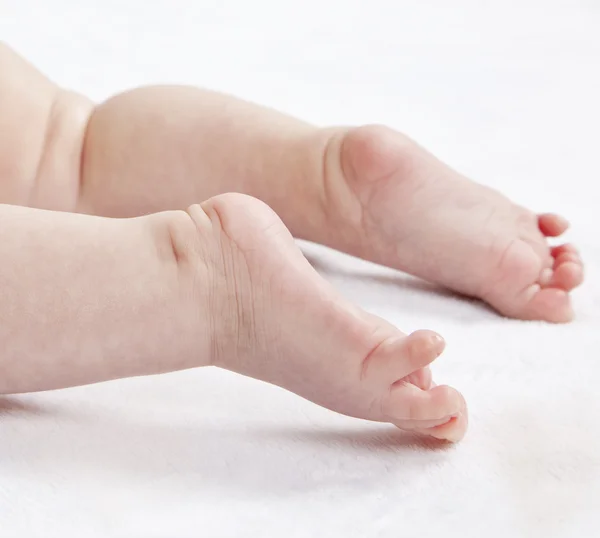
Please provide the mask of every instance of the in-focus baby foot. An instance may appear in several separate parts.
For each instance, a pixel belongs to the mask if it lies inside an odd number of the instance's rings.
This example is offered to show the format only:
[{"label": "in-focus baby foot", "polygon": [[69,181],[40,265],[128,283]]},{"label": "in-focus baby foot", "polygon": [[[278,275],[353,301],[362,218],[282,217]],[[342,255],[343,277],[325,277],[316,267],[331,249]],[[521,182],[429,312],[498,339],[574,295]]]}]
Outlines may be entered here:
[{"label": "in-focus baby foot", "polygon": [[[457,441],[464,435],[467,423],[466,405],[460,393],[450,387],[433,385],[428,366],[443,351],[443,339],[431,331],[419,331],[407,336],[383,320],[356,308],[341,297],[312,268],[295,244],[290,233],[273,211],[256,199],[237,194],[227,194],[188,209],[199,239],[191,262],[210,269],[214,276],[210,293],[204,293],[214,311],[213,334],[214,364],[285,388],[318,404],[343,414],[364,419],[392,423],[403,429],[431,435],[438,438]],[[189,244],[189,235],[176,232],[176,250],[184,252]]]},{"label": "in-focus baby foot", "polygon": [[559,236],[569,227],[565,218],[550,214],[538,215],[513,203],[499,192],[468,180],[438,160],[410,139],[386,127],[367,126],[331,133],[325,154],[325,181],[328,203],[346,231],[337,239],[330,241],[330,245],[367,259],[396,268],[470,296],[481,298],[505,316],[567,323],[573,316],[569,292],[583,281],[583,264],[575,248],[568,243],[551,249],[546,238]]}]

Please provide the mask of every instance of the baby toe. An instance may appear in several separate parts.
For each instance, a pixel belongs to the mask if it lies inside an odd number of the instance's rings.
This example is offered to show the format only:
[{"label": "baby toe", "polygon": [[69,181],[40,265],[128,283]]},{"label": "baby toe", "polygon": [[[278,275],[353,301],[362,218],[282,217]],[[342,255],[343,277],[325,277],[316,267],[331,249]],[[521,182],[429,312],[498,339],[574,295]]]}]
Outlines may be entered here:
[{"label": "baby toe", "polygon": [[430,367],[426,367],[418,370],[412,373],[405,378],[404,379],[405,381],[414,385],[423,390],[427,390],[432,387],[432,375]]},{"label": "baby toe", "polygon": [[549,284],[550,287],[557,288],[567,291],[569,291],[580,285],[583,281],[583,270],[582,266],[579,262],[567,261],[557,266],[553,274]]},{"label": "baby toe", "polygon": [[551,249],[551,255],[553,258],[553,268],[556,269],[560,266],[568,262],[574,263],[580,266],[583,266],[583,263],[579,254],[578,250],[571,244],[565,244],[558,246]]},{"label": "baby toe", "polygon": [[362,378],[386,385],[391,385],[399,380],[407,381],[407,376],[416,374],[418,379],[416,385],[422,386],[425,381],[431,382],[431,376],[428,380],[420,377],[428,374],[417,374],[420,369],[424,368],[438,357],[442,352],[445,346],[443,338],[433,331],[420,330],[415,332],[408,336],[393,337],[385,341],[377,347],[367,356],[363,362]]},{"label": "baby toe", "polygon": [[583,266],[578,254],[568,250],[563,249],[557,254],[552,268],[547,267],[541,270],[538,282],[541,288],[557,288],[565,291],[569,291],[580,285],[583,280]]},{"label": "baby toe", "polygon": [[451,415],[451,416],[440,418],[442,419],[426,420],[402,420],[394,422],[394,425],[404,430],[409,431],[416,431],[420,433],[425,433],[425,431],[434,428],[441,426],[446,424],[456,417]]},{"label": "baby toe", "polygon": [[538,225],[540,230],[545,236],[554,237],[561,235],[568,229],[569,225],[568,221],[562,216],[550,213],[538,215]]},{"label": "baby toe", "polygon": [[526,300],[518,315],[521,319],[530,320],[542,320],[555,323],[565,323],[573,319],[573,312],[569,295],[565,290],[549,287],[541,289],[539,284],[534,284],[525,291]]},{"label": "baby toe", "polygon": [[561,245],[551,248],[551,255],[555,258],[563,254],[567,253],[574,254],[578,255],[579,253],[577,249],[574,245],[570,243],[565,244]]},{"label": "baby toe", "polygon": [[429,421],[448,420],[461,411],[464,406],[464,399],[458,391],[448,386],[437,386],[429,390],[424,391],[413,385],[401,383],[392,387],[382,403],[383,420],[396,424],[402,421]]},{"label": "baby toe", "polygon": [[555,269],[559,266],[563,264],[568,262],[575,263],[581,266],[582,265],[582,261],[578,254],[570,253],[563,253],[558,256],[554,259],[553,268]]},{"label": "baby toe", "polygon": [[399,421],[395,422],[396,426],[405,430],[433,437],[442,440],[453,442],[459,442],[464,436],[468,426],[468,412],[466,404],[463,398],[461,410],[452,415],[436,420],[421,420]]},{"label": "baby toe", "polygon": [[453,442],[458,442],[465,436],[468,426],[468,414],[466,406],[465,406],[464,410],[444,424],[427,429],[421,432],[438,439]]}]

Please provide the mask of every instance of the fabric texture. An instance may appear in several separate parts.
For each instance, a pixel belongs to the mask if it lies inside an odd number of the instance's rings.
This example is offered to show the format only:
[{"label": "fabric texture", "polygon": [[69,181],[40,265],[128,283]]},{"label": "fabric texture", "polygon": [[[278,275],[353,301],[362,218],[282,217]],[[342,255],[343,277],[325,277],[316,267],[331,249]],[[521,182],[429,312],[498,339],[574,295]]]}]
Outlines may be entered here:
[{"label": "fabric texture", "polygon": [[408,332],[422,327],[436,330],[447,338],[448,349],[433,366],[436,380],[462,389],[470,405],[471,427],[464,442],[448,448],[404,435],[392,427],[341,417],[277,388],[219,370],[198,370],[19,397],[0,398],[0,534],[1,538],[224,537],[242,536],[413,537],[554,537],[595,536],[600,522],[600,397],[598,393],[600,334],[600,248],[598,244],[600,84],[600,4],[592,1],[446,2],[309,0],[293,4],[264,0],[101,2],[2,0],[0,36],[58,82],[98,99],[135,85],[168,82],[202,85],[266,104],[320,124],[385,123],[406,132],[456,168],[538,211],[552,210],[568,215],[574,227],[567,237],[579,246],[586,262],[587,283],[574,294],[578,320],[565,326],[504,320],[479,303],[467,301],[406,276],[309,244],[301,245],[320,272],[349,298]]}]

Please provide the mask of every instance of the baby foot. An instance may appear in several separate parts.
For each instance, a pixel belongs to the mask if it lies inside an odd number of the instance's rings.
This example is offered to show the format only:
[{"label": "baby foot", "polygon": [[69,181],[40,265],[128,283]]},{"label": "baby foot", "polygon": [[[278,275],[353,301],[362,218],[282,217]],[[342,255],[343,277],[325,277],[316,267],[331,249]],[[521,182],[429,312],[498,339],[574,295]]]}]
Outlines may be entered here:
[{"label": "baby foot", "polygon": [[257,200],[238,193],[219,196],[187,210],[194,224],[191,236],[186,226],[175,228],[174,247],[181,264],[185,267],[191,251],[191,266],[199,266],[213,274],[210,293],[205,291],[203,296],[213,313],[212,341],[213,364],[278,385],[318,404],[343,414],[364,419],[391,423],[403,429],[426,434],[442,439],[457,441],[464,435],[467,422],[466,405],[460,393],[450,387],[433,385],[427,366],[443,351],[444,343],[441,337],[430,331],[419,331],[407,336],[388,323],[351,305],[335,292],[310,265],[295,244],[290,233],[273,211]]},{"label": "baby foot", "polygon": [[329,205],[336,220],[345,224],[343,237],[329,242],[331,246],[440,284],[466,295],[480,298],[506,316],[566,323],[574,317],[568,293],[583,281],[583,264],[575,248],[568,243],[551,249],[546,238],[560,236],[569,226],[564,218],[551,214],[537,215],[515,204],[498,192],[469,180],[448,167],[405,136],[384,127],[367,126],[328,135],[325,168],[325,186]]}]

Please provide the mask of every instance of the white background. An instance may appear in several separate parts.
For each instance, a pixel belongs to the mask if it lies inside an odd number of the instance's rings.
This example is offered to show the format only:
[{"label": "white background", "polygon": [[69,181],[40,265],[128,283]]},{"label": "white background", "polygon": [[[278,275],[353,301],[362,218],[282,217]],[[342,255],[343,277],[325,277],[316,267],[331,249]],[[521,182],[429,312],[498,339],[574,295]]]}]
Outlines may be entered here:
[{"label": "white background", "polygon": [[219,371],[192,371],[149,379],[128,380],[47,394],[0,399],[0,537],[85,537],[374,536],[548,537],[594,536],[600,523],[600,398],[599,394],[600,249],[598,245],[600,84],[600,1],[397,1],[307,0],[299,2],[225,0],[135,1],[0,0],[0,36],[55,80],[99,100],[134,85],[169,82],[193,84],[218,89],[279,108],[319,124],[383,122],[406,132],[464,173],[500,189],[534,209],[563,211],[574,224],[569,238],[579,245],[587,261],[587,284],[574,295],[579,320],[567,327],[503,320],[480,305],[442,294],[393,273],[310,245],[305,249],[323,262],[323,275],[350,298],[408,331],[425,327],[441,331],[450,345],[434,371],[438,379],[463,389],[471,407],[472,423],[468,437],[458,447],[442,450],[397,434],[393,429],[340,417],[274,387]]}]

